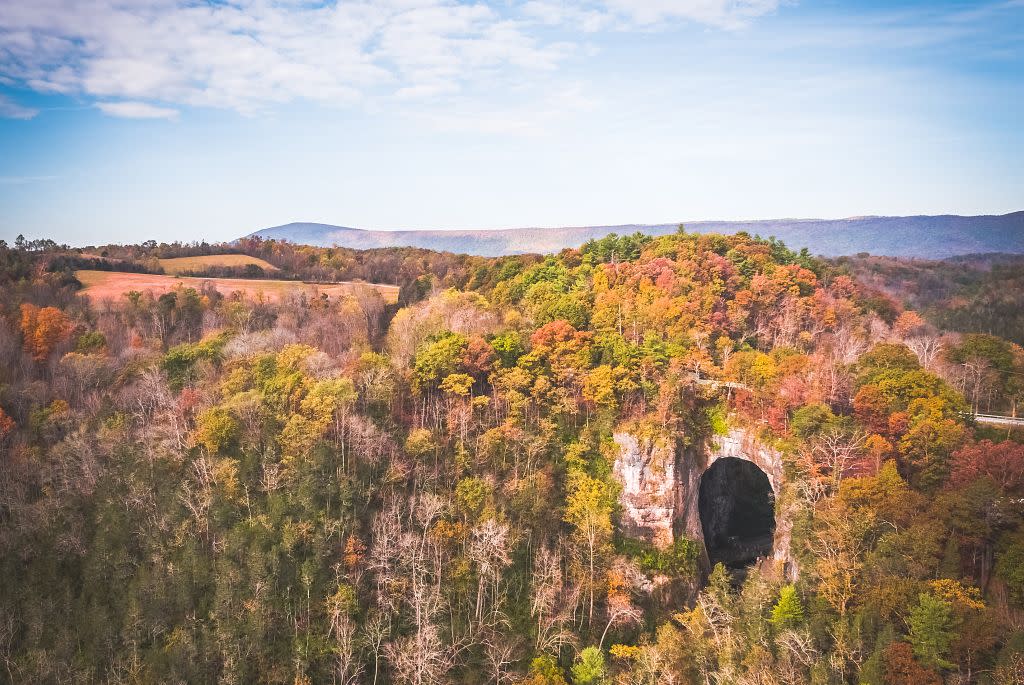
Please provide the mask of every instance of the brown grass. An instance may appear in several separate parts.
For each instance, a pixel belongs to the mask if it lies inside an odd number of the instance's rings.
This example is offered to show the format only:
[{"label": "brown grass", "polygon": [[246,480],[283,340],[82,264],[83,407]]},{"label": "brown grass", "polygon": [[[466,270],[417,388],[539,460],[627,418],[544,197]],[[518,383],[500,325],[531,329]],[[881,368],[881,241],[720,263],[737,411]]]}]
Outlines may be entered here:
[{"label": "brown grass", "polygon": [[89,270],[78,270],[75,275],[84,287],[81,293],[96,301],[121,299],[124,294],[130,291],[151,292],[156,296],[170,291],[179,285],[197,289],[204,283],[212,283],[218,292],[226,296],[239,292],[248,299],[280,302],[290,293],[325,294],[332,299],[352,292],[356,287],[367,286],[377,289],[386,303],[393,304],[398,302],[399,287],[393,285],[356,282],[345,282],[326,284],[313,284],[296,281],[216,278],[176,277],[172,276]]},{"label": "brown grass", "polygon": [[266,261],[261,259],[242,254],[225,254],[223,255],[212,255],[163,259],[159,260],[161,266],[167,274],[175,275],[188,271],[196,272],[211,267],[243,267],[249,264],[257,265],[267,271],[278,271],[278,268]]}]

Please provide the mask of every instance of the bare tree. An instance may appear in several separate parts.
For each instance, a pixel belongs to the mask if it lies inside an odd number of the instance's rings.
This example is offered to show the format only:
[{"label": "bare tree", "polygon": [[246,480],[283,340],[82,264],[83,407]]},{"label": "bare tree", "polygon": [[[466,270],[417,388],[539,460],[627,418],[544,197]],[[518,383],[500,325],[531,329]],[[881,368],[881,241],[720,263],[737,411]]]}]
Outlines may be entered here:
[{"label": "bare tree", "polygon": [[912,350],[918,358],[919,362],[923,368],[930,371],[934,371],[937,362],[944,348],[943,337],[934,332],[926,332],[909,337],[904,341],[908,348]]},{"label": "bare tree", "polygon": [[489,678],[495,685],[512,682],[516,680],[515,676],[509,668],[516,662],[517,643],[506,635],[492,630],[482,641],[484,649],[484,659],[488,670]]},{"label": "bare tree", "polygon": [[376,582],[376,598],[379,607],[388,614],[397,614],[400,608],[400,591],[404,584],[399,572],[398,564],[399,546],[401,535],[401,515],[396,501],[392,502],[375,517],[373,524],[372,544],[369,556],[369,568],[373,571]]},{"label": "bare tree", "polygon": [[422,530],[420,549],[421,554],[425,551],[430,527],[433,522],[439,515],[443,513],[447,506],[445,500],[433,493],[422,493],[415,500],[413,511],[413,515]]},{"label": "bare tree", "polygon": [[957,386],[970,401],[972,409],[976,414],[979,410],[983,399],[991,403],[991,399],[999,385],[1000,377],[997,370],[993,368],[989,360],[975,357],[966,360],[959,366],[958,381]]},{"label": "bare tree", "polygon": [[441,639],[438,628],[433,619],[439,608],[440,599],[434,586],[414,579],[412,591],[409,600],[412,606],[413,624],[412,633],[397,639],[384,646],[384,653],[392,668],[395,682],[411,685],[432,685],[442,682],[443,676],[450,668],[453,649],[445,646]]},{"label": "bare tree", "polygon": [[14,651],[12,646],[14,642],[16,633],[17,626],[14,616],[10,615],[5,611],[0,610],[0,656],[3,660],[8,677],[8,682],[12,683],[16,682],[13,672],[12,667],[14,663]]},{"label": "bare tree", "polygon": [[826,474],[830,478],[833,491],[837,490],[842,480],[849,472],[863,454],[866,436],[862,431],[856,431],[852,433],[830,430],[814,438],[811,448],[815,463],[824,469]]},{"label": "bare tree", "polygon": [[374,658],[374,669],[372,685],[376,685],[378,679],[380,659],[385,641],[389,635],[391,630],[390,619],[387,614],[375,610],[364,623],[362,627],[363,636]]},{"label": "bare tree", "polygon": [[780,678],[785,685],[803,685],[809,681],[808,674],[809,669],[820,659],[820,655],[810,634],[805,631],[785,630],[775,637],[775,643],[778,649]]},{"label": "bare tree", "polygon": [[539,651],[544,651],[547,634],[545,627],[547,620],[556,609],[556,603],[561,593],[563,584],[562,564],[561,556],[558,552],[547,547],[542,547],[536,554],[533,565],[531,596],[531,613],[537,621],[537,641],[536,646]]},{"label": "bare tree", "polygon": [[351,685],[359,682],[363,672],[363,666],[361,662],[359,644],[357,637],[357,626],[347,612],[346,608],[331,604],[329,608],[330,628],[330,636],[334,641],[334,682],[340,685]]},{"label": "bare tree", "polygon": [[477,568],[478,584],[475,615],[478,622],[482,620],[486,594],[490,589],[492,610],[498,606],[500,576],[503,570],[512,562],[509,555],[511,543],[508,525],[491,518],[473,528],[467,552],[470,559],[475,562]]},{"label": "bare tree", "polygon": [[635,563],[619,557],[609,573],[608,593],[606,606],[607,622],[599,642],[599,648],[603,648],[604,641],[610,628],[614,625],[626,625],[635,624],[641,621],[643,617],[643,611],[633,602],[632,595],[633,591],[645,580],[642,573]]}]

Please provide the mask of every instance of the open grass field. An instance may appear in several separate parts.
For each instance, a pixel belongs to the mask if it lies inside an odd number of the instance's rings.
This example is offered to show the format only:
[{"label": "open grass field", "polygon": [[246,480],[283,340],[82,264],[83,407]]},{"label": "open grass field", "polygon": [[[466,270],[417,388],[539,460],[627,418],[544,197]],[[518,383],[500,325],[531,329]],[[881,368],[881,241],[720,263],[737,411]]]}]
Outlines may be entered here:
[{"label": "open grass field", "polygon": [[175,275],[188,271],[199,271],[211,267],[243,267],[250,264],[257,265],[267,271],[278,271],[277,267],[264,260],[244,254],[227,254],[223,255],[214,255],[163,259],[159,260],[161,266],[168,275]]},{"label": "open grass field", "polygon": [[217,291],[225,295],[240,292],[250,299],[266,298],[271,301],[279,302],[290,293],[304,292],[308,294],[321,293],[333,298],[352,292],[357,287],[372,287],[380,293],[386,303],[393,304],[398,301],[399,287],[393,285],[350,282],[323,284],[312,284],[295,281],[216,278],[177,277],[173,276],[89,270],[78,270],[75,275],[84,287],[82,293],[96,301],[120,299],[125,293],[133,290],[143,292],[150,291],[157,295],[167,292],[179,285],[198,289],[203,283],[213,283]]}]

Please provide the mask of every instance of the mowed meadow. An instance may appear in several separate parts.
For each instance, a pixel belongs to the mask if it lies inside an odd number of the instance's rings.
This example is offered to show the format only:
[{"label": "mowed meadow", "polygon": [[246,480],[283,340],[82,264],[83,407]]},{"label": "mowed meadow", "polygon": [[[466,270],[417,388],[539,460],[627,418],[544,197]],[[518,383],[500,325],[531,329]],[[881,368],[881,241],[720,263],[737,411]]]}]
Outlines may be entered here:
[{"label": "mowed meadow", "polygon": [[268,272],[279,271],[278,267],[262,259],[244,254],[221,254],[219,255],[206,255],[160,259],[159,263],[164,272],[171,275],[176,275],[200,272],[213,267],[223,267],[242,268],[252,265]]},{"label": "mowed meadow", "polygon": [[117,300],[130,291],[151,292],[158,294],[169,292],[179,286],[198,289],[205,284],[210,284],[226,297],[238,293],[248,299],[281,302],[290,294],[304,293],[310,296],[325,295],[330,298],[337,298],[353,292],[355,288],[368,287],[378,291],[387,304],[394,304],[398,302],[399,286],[357,282],[319,283],[308,283],[300,281],[207,277],[191,277],[92,270],[78,270],[74,274],[84,287],[80,292],[95,301]]}]

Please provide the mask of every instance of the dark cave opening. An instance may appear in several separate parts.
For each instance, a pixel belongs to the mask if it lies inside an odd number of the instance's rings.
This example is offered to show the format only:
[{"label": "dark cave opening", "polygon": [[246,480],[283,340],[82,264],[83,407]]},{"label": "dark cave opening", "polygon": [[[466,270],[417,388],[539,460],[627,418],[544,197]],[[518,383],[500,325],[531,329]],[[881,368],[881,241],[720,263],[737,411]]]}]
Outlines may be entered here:
[{"label": "dark cave opening", "polygon": [[774,494],[767,475],[753,463],[742,459],[729,457],[717,460],[701,476],[698,504],[705,544],[711,565],[721,562],[731,570],[744,569],[771,552],[775,526],[774,507]]}]

